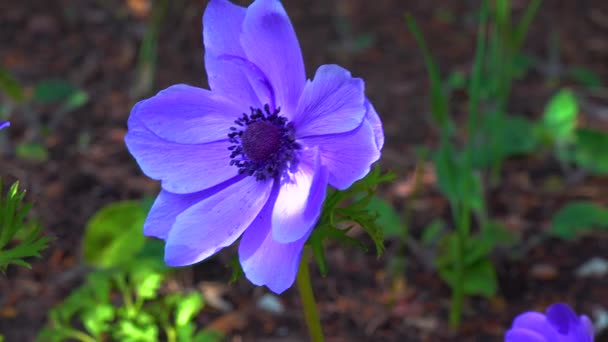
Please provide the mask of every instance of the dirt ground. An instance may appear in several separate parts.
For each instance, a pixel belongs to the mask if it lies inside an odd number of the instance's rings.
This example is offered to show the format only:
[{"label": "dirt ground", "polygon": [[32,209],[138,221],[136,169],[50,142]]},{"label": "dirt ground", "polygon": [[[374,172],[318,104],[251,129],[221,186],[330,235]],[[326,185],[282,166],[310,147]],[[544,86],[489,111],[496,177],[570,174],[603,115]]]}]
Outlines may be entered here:
[{"label": "dirt ground", "polygon": [[[0,177],[10,180],[19,179],[34,204],[34,213],[54,240],[42,259],[33,261],[33,269],[12,268],[0,280],[0,331],[8,341],[31,341],[45,323],[47,311],[83,280],[80,245],[86,220],[104,205],[114,201],[156,195],[159,184],[144,177],[123,143],[129,111],[138,98],[131,95],[137,75],[137,53],[150,15],[135,9],[147,1],[89,0],[8,0],[0,2],[0,64],[29,88],[42,79],[63,78],[87,91],[91,99],[86,106],[58,117],[52,105],[27,114],[17,111],[11,114],[12,127],[1,134],[8,135],[9,148],[0,155]],[[608,235],[599,233],[573,242],[533,238],[548,227],[553,213],[568,200],[585,199],[608,204],[608,178],[591,176],[563,181],[558,191],[547,190],[545,185],[554,178],[566,178],[558,164],[548,155],[510,160],[504,164],[501,186],[486,193],[490,215],[526,237],[518,253],[497,253],[494,258],[500,277],[499,295],[492,300],[470,299],[465,306],[465,321],[459,332],[451,332],[446,324],[450,292],[419,253],[408,252],[404,277],[394,280],[386,266],[400,251],[397,241],[387,241],[387,252],[378,260],[375,254],[331,245],[327,254],[331,273],[325,278],[312,271],[327,341],[499,341],[515,315],[530,309],[542,310],[551,302],[566,301],[588,314],[608,307],[608,277],[578,278],[573,271],[594,256],[608,257]],[[469,71],[474,48],[476,1],[328,0],[283,0],[301,43],[309,77],[320,64],[338,63],[366,81],[366,92],[384,121],[386,140],[381,166],[398,174],[396,183],[382,189],[382,195],[401,209],[411,191],[416,145],[433,146],[437,141],[437,129],[431,125],[428,100],[429,84],[419,49],[405,24],[404,14],[410,12],[418,21],[444,75],[454,71]],[[540,116],[547,99],[565,82],[559,79],[564,66],[580,66],[591,70],[608,85],[608,2],[601,0],[546,0],[532,25],[525,52],[543,61],[544,68],[533,68],[523,80],[516,82],[509,109],[532,118]],[[285,311],[277,316],[262,310],[255,303],[267,290],[255,288],[245,280],[225,286],[229,273],[224,265],[235,250],[230,250],[185,272],[186,287],[215,286],[235,309],[227,313],[208,307],[199,318],[200,326],[221,326],[232,341],[306,341],[306,332],[295,287],[279,297]],[[200,19],[207,1],[171,1],[160,31],[154,92],[179,82],[206,87]],[[449,220],[449,207],[436,188],[429,165],[424,188],[414,206],[411,229],[415,237],[437,216]],[[608,93],[590,96],[590,105],[582,108],[584,123],[608,129]],[[9,147],[23,141],[39,141],[49,149],[49,159],[43,163],[18,159]],[[455,97],[453,114],[460,118],[464,113],[464,99]],[[516,17],[529,1],[512,0]],[[41,125],[49,126],[44,136],[39,133]],[[606,333],[596,339],[608,338]]]}]

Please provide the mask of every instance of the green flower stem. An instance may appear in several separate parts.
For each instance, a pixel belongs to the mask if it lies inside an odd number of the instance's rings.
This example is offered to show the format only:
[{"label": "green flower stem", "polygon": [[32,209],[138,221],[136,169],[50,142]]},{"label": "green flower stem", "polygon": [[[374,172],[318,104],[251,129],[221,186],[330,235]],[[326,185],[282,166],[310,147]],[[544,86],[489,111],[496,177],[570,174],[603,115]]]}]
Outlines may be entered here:
[{"label": "green flower stem", "polygon": [[307,249],[305,249],[301,259],[297,276],[297,284],[300,297],[303,306],[304,314],[308,329],[311,341],[316,342],[323,342],[324,338],[321,325],[316,303],[312,288],[308,264],[308,256]]},{"label": "green flower stem", "polygon": [[450,326],[455,330],[460,325],[464,298],[465,268],[465,249],[470,230],[470,213],[468,207],[465,205],[461,205],[458,217],[456,258],[455,267],[456,274],[453,286],[453,291],[449,319]]}]

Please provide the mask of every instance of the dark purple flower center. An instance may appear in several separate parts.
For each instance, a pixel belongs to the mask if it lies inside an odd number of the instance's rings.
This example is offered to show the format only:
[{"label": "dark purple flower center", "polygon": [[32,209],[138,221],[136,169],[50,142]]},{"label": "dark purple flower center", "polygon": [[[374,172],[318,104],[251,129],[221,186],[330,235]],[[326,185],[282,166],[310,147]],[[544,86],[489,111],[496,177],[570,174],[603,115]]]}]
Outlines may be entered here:
[{"label": "dark purple flower center", "polygon": [[287,123],[287,119],[279,115],[280,107],[271,112],[269,106],[265,105],[263,110],[258,108],[251,108],[251,114],[244,114],[234,122],[240,127],[231,127],[228,135],[229,141],[234,144],[228,148],[232,151],[230,164],[239,167],[239,173],[244,173],[255,176],[257,180],[264,180],[281,176],[286,170],[297,165],[297,152],[301,147],[295,140],[293,124]]},{"label": "dark purple flower center", "polygon": [[281,140],[281,129],[276,125],[267,121],[256,121],[247,126],[241,138],[242,146],[246,156],[251,160],[257,162],[262,162],[267,160],[279,149]]}]

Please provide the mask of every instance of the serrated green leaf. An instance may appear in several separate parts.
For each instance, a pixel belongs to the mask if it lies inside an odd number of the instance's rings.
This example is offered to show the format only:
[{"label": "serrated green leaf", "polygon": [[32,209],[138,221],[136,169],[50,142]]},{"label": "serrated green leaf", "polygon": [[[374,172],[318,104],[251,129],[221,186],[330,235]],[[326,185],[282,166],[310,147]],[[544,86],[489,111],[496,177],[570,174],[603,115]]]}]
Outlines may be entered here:
[{"label": "serrated green leaf", "polygon": [[380,197],[373,195],[367,204],[367,208],[370,212],[379,214],[376,223],[382,228],[384,236],[389,237],[404,237],[405,233],[405,228],[398,213],[390,203]]},{"label": "serrated green leaf", "polygon": [[559,143],[567,142],[573,138],[576,125],[578,110],[578,102],[573,92],[567,89],[563,89],[553,96],[548,103],[545,109],[543,119],[543,124],[547,131],[551,136],[553,140]]},{"label": "serrated green leaf", "polygon": [[551,234],[566,240],[571,240],[581,234],[589,231],[593,229],[608,229],[608,209],[599,206],[591,202],[577,201],[579,202],[572,202],[561,208],[555,215],[552,220]]},{"label": "serrated green leaf", "polygon": [[231,271],[231,275],[229,280],[229,284],[232,284],[236,282],[243,277],[244,273],[238,257],[239,256],[236,256],[231,259],[229,264],[228,265]]},{"label": "serrated green leaf", "polygon": [[310,244],[313,255],[319,269],[320,274],[325,277],[327,275],[328,271],[327,263],[326,263],[324,250],[323,245],[323,241],[325,238],[318,227],[312,232],[310,239],[309,237],[308,243]]},{"label": "serrated green leaf", "polygon": [[[40,257],[40,251],[46,248],[51,239],[41,236],[41,227],[34,223],[27,221],[26,216],[32,206],[23,202],[26,193],[18,189],[19,184],[15,181],[8,190],[6,196],[0,196],[0,270],[5,271],[9,264],[30,268],[30,264],[23,259],[31,257]],[[17,238],[21,238],[19,242],[8,249],[5,248],[8,243]],[[0,190],[3,190],[2,181],[0,178]]]},{"label": "serrated green leaf", "polygon": [[108,268],[118,266],[129,261],[143,249],[145,238],[142,232],[144,222],[146,217],[146,213],[140,202],[132,201],[124,201],[110,204],[99,211],[89,220],[86,227],[83,244],[83,252],[85,261],[91,265],[104,268]]}]

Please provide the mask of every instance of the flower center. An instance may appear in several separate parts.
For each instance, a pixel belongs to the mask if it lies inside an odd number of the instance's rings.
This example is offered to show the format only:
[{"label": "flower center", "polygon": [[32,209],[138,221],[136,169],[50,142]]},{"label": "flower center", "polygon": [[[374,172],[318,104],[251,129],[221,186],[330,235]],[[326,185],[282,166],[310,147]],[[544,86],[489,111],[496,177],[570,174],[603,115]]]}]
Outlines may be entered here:
[{"label": "flower center", "polygon": [[280,108],[271,112],[269,106],[265,104],[264,109],[251,108],[251,115],[244,114],[234,122],[240,127],[231,127],[228,135],[229,141],[234,144],[229,147],[231,160],[230,164],[239,167],[239,174],[245,173],[255,176],[257,180],[264,180],[280,176],[289,169],[297,165],[297,152],[301,147],[295,140],[293,124],[287,122],[286,118],[279,115]]},{"label": "flower center", "polygon": [[281,135],[280,128],[276,125],[267,121],[256,121],[247,126],[242,136],[241,135],[242,146],[246,156],[251,160],[257,162],[262,162],[268,159],[277,151],[280,146],[280,142]]}]

